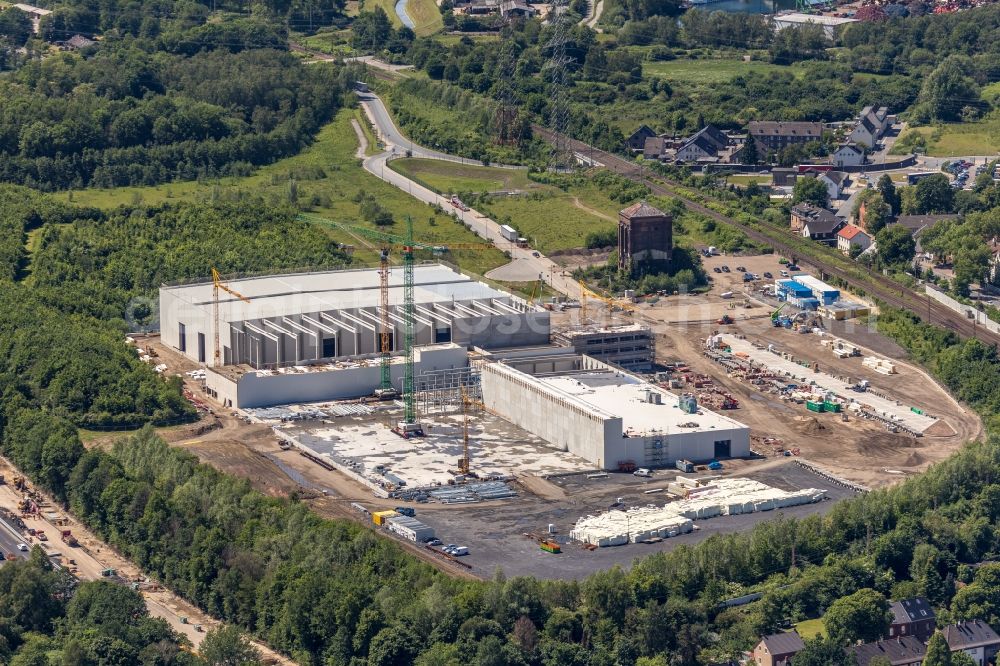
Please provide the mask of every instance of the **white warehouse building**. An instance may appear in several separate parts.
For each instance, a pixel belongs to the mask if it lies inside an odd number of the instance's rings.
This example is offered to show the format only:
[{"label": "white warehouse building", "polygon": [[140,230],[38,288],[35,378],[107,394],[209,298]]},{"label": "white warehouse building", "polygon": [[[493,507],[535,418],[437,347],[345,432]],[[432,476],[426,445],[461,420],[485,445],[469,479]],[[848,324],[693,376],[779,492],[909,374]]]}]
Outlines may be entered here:
[{"label": "white warehouse building", "polygon": [[571,364],[563,354],[550,372],[529,374],[545,364],[539,358],[483,363],[481,374],[483,402],[488,410],[543,438],[553,445],[590,461],[602,469],[613,470],[626,461],[645,467],[670,466],[680,459],[698,462],[750,455],[749,428],[734,420],[700,407],[692,413],[682,410],[678,396],[588,356],[576,356]]},{"label": "white warehouse building", "polygon": [[[221,289],[219,300],[219,339],[222,365],[245,365],[255,369],[273,369],[376,354],[380,351],[380,282],[377,268],[265,276],[230,280],[225,285],[246,298],[246,302]],[[492,348],[544,344],[549,342],[549,312],[438,263],[414,266],[414,329],[416,346],[454,343],[462,347]],[[160,327],[162,342],[200,363],[213,364],[215,332],[213,283],[209,281],[160,288]],[[397,267],[390,272],[388,301],[392,351],[403,350],[403,270]]]}]

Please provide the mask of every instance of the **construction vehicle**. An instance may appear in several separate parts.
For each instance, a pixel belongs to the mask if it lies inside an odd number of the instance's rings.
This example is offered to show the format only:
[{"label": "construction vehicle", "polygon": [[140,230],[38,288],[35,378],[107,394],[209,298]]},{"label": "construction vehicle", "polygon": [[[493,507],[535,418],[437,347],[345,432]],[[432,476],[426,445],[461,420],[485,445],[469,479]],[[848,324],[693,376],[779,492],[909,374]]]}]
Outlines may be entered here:
[{"label": "construction vehicle", "polygon": [[[425,250],[438,253],[452,249],[496,249],[492,244],[474,243],[451,244],[444,246],[416,242],[413,237],[413,223],[409,216],[406,220],[406,235],[402,237],[363,227],[338,222],[312,214],[299,214],[298,219],[315,224],[334,228],[375,241],[385,248],[397,247],[402,250],[403,268],[403,283],[404,369],[402,392],[404,407],[404,419],[396,424],[392,431],[404,438],[424,435],[421,425],[416,421],[416,409],[414,367],[415,310],[414,301],[414,250]],[[385,278],[380,280],[380,316],[387,318],[399,318],[388,312],[388,252],[385,256]],[[382,354],[383,374],[388,370],[388,357]],[[424,320],[430,326],[430,320]]]},{"label": "construction vehicle", "polygon": [[220,339],[220,290],[224,291],[246,303],[250,303],[249,298],[241,294],[222,282],[221,276],[217,269],[213,267],[211,270],[213,285],[213,313],[214,335],[213,364],[216,368],[223,364]]},{"label": "construction vehicle", "polygon": [[545,551],[553,554],[557,554],[561,553],[561,546],[557,542],[547,539],[540,541],[540,548]]},{"label": "construction vehicle", "polygon": [[857,392],[866,392],[870,386],[869,380],[861,380],[849,387],[853,390]]},{"label": "construction vehicle", "polygon": [[720,325],[730,325],[734,323],[734,319],[727,314],[725,314],[715,322]]},{"label": "construction vehicle", "polygon": [[787,302],[783,302],[779,307],[772,312],[770,317],[773,325],[776,327],[781,326],[779,322],[779,316],[783,309],[787,306]]},{"label": "construction vehicle", "polygon": [[13,478],[13,485],[15,489],[24,491],[25,487],[25,478],[20,475],[15,475]]},{"label": "construction vehicle", "polygon": [[69,546],[72,547],[78,547],[79,543],[75,536],[72,534],[71,530],[61,530],[61,540]]},{"label": "construction vehicle", "polygon": [[604,296],[596,292],[588,287],[583,280],[577,280],[581,290],[581,314],[583,318],[587,318],[587,299],[597,300],[606,304],[613,313],[617,309],[632,314],[635,310],[635,306],[628,302]]}]

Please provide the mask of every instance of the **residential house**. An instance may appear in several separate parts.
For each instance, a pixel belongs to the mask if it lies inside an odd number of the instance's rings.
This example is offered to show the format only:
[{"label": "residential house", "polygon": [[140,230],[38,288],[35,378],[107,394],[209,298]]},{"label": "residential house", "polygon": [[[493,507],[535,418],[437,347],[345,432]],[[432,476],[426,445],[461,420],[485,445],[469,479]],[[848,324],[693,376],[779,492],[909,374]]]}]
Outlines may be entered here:
[{"label": "residential house", "polygon": [[837,233],[846,223],[828,209],[816,207],[810,204],[801,203],[791,208],[790,230],[812,240],[826,242],[832,244],[836,242]]},{"label": "residential house", "polygon": [[77,34],[66,40],[60,44],[68,50],[77,50],[89,47],[95,45],[96,41],[90,39],[78,34]]},{"label": "residential house", "polygon": [[793,630],[791,631],[764,636],[752,651],[751,656],[753,663],[757,666],[788,666],[794,656],[805,647],[801,638],[797,632]]},{"label": "residential house", "polygon": [[844,226],[845,222],[828,209],[817,207],[807,203],[800,203],[791,208],[790,228],[792,232],[814,240],[835,241],[837,231]]},{"label": "residential house", "polygon": [[[859,247],[863,251],[872,245],[872,239],[864,230],[854,225],[848,224],[837,232],[837,248],[845,254],[850,254],[851,247]],[[905,630],[901,634],[897,633],[892,633],[892,627],[890,630],[890,637],[907,634]],[[933,614],[932,619],[931,627],[933,631]]]},{"label": "residential house", "polygon": [[[916,597],[892,602],[890,607],[893,617],[889,631],[889,638],[904,636],[914,636],[920,640],[927,642],[936,629],[936,616],[928,600],[922,597]],[[839,232],[839,238],[843,238],[843,233],[849,229],[855,229],[858,233],[854,237],[862,236],[867,239],[867,243],[857,242],[852,244],[860,245],[865,250],[871,242],[870,237],[857,227],[849,225]],[[838,247],[843,250],[841,246],[838,238]]]},{"label": "residential house", "polygon": [[896,217],[895,222],[909,229],[912,235],[917,242],[916,251],[918,254],[923,252],[920,242],[920,237],[925,230],[940,221],[949,220],[957,220],[960,216],[957,214],[927,214],[923,215],[901,215]]},{"label": "residential house", "polygon": [[829,199],[834,200],[839,199],[850,182],[848,174],[844,172],[831,170],[817,176],[827,187]]},{"label": "residential house", "polygon": [[770,152],[778,152],[791,145],[803,144],[813,142],[820,141],[822,137],[823,124],[819,122],[787,122],[765,121],[751,121],[748,126],[749,137],[757,142],[758,152],[763,156]]},{"label": "residential house", "polygon": [[22,3],[15,3],[13,7],[27,14],[32,24],[33,33],[38,34],[40,30],[40,20],[46,16],[52,13],[52,10],[40,8],[38,7]]},{"label": "residential house", "polygon": [[841,144],[832,155],[832,163],[836,168],[860,166],[864,164],[865,158],[865,153],[863,149],[852,143]]},{"label": "residential house", "polygon": [[926,645],[920,640],[913,636],[898,636],[900,637],[870,643],[846,647],[847,652],[855,657],[857,666],[866,666],[877,657],[888,660],[892,666],[920,666],[926,654]]},{"label": "residential house", "polygon": [[952,652],[964,651],[976,662],[977,666],[984,666],[988,663],[992,663],[996,654],[1000,651],[1000,636],[987,624],[980,620],[958,621],[960,622],[945,627],[942,632]]},{"label": "residential house", "polygon": [[989,282],[993,284],[1000,284],[1000,239],[994,237],[989,243],[989,247],[991,256],[989,268]]},{"label": "residential house", "polygon": [[527,4],[522,0],[501,0],[499,4],[499,9],[500,15],[506,18],[513,17],[530,18],[534,16],[538,13],[537,9]]},{"label": "residential house", "polygon": [[888,111],[886,107],[877,107],[867,106],[860,113],[857,122],[849,136],[850,141],[856,144],[862,144],[870,149],[874,148],[879,139],[884,135],[889,126]]},{"label": "residential house", "polygon": [[712,125],[707,125],[689,138],[677,149],[675,159],[679,162],[686,162],[718,160],[720,152],[726,149],[729,144],[729,137],[720,130]]},{"label": "residential house", "polygon": [[653,130],[646,125],[642,125],[626,139],[626,145],[629,150],[633,152],[640,152],[644,150],[646,139],[658,136]]},{"label": "residential house", "polygon": [[666,139],[663,137],[650,137],[646,138],[643,147],[643,158],[650,160],[660,160],[664,158],[666,147]]}]

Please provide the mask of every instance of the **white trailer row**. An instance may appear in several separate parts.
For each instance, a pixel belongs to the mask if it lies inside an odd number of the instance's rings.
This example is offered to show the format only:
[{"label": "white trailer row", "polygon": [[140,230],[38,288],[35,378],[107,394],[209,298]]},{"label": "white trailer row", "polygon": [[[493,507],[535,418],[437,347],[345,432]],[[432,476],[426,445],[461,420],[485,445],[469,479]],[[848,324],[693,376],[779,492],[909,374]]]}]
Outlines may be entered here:
[{"label": "white trailer row", "polygon": [[[694,529],[694,521],[707,519],[723,515],[736,515],[784,508],[821,501],[826,495],[826,491],[812,488],[795,491],[786,491],[746,478],[714,479],[706,485],[697,484],[686,492],[686,498],[662,506],[632,507],[626,510],[616,510],[580,518],[570,533],[571,538],[601,547],[640,542],[653,538],[667,538],[690,532]],[[690,487],[693,480],[678,476],[678,483]]]}]

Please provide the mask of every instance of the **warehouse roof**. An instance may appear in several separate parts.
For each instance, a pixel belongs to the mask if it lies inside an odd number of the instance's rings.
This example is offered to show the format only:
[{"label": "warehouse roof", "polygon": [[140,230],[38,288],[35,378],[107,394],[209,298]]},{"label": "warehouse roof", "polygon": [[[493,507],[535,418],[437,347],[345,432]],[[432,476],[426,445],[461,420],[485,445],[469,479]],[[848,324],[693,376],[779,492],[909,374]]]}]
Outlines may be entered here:
[{"label": "warehouse roof", "polygon": [[[631,436],[640,436],[660,433],[666,435],[717,429],[721,430],[746,427],[737,421],[699,407],[698,413],[689,414],[680,409],[678,396],[643,381],[637,377],[623,372],[606,370],[538,377],[534,379],[602,416],[621,416],[623,430]],[[656,404],[646,401],[647,390],[660,394],[662,404]]]},{"label": "warehouse roof", "polygon": [[826,293],[839,292],[837,288],[831,286],[823,282],[808,274],[796,274],[792,276],[793,280],[805,286],[814,292]]},{"label": "warehouse roof", "polygon": [[[225,285],[249,299],[249,304],[225,292],[220,292],[220,320],[230,322],[324,311],[377,307],[380,303],[380,286],[378,269],[363,268],[333,271],[274,275],[227,280]],[[509,303],[512,296],[440,264],[423,264],[414,267],[414,302],[418,304],[438,303],[446,306],[454,301],[486,300],[496,299]],[[213,283],[207,282],[161,287],[161,294],[169,293],[191,306],[210,314],[213,301]],[[395,266],[389,274],[389,305],[399,307],[403,302],[403,270]]]}]

